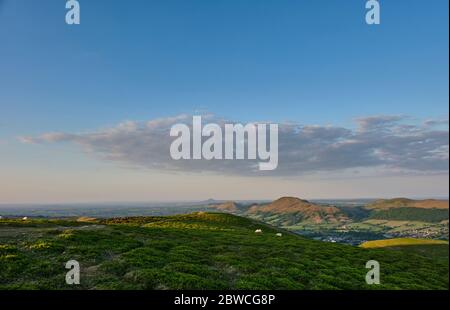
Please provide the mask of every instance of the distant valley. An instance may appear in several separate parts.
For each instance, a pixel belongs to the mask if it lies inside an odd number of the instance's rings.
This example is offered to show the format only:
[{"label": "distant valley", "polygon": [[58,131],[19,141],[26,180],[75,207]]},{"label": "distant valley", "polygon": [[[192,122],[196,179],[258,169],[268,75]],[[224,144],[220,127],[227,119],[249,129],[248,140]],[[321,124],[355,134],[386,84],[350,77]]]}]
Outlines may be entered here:
[{"label": "distant valley", "polygon": [[371,201],[366,204],[354,205],[323,203],[312,202],[294,197],[282,197],[270,203],[254,204],[244,204],[230,201],[218,204],[210,204],[208,209],[240,215],[255,219],[316,239],[325,241],[346,243],[358,245],[366,241],[398,237],[404,237],[448,240],[448,227],[449,221],[448,200],[414,200],[405,198],[385,199]]}]

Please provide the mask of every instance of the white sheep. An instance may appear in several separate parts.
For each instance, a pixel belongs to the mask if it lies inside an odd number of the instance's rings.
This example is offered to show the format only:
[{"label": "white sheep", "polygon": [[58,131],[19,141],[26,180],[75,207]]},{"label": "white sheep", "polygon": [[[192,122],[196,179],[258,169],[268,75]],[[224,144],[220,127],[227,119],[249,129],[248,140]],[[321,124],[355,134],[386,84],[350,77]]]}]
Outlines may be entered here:
[{"label": "white sheep", "polygon": [[26,216],[21,219],[23,220],[28,220],[28,216],[27,218]]},{"label": "white sheep", "polygon": [[261,229],[257,229],[256,228],[255,233],[260,234],[262,233],[262,230]]},{"label": "white sheep", "polygon": [[278,237],[282,237],[282,233],[276,233],[277,238]]}]

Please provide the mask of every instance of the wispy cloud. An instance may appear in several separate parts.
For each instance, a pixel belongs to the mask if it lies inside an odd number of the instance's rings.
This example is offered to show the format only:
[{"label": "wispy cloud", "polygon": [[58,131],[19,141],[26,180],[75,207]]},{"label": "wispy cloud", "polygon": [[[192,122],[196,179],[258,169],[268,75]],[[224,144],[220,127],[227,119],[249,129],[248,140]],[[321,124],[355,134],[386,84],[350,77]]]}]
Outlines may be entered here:
[{"label": "wispy cloud", "polygon": [[[190,124],[193,118],[189,114],[180,116],[150,120],[146,122],[127,121],[112,128],[85,133],[63,133],[59,132],[47,133],[34,137],[20,137],[21,141],[28,143],[74,143],[82,147],[86,152],[105,160],[115,161],[133,166],[166,171],[193,172],[207,172],[236,175],[255,175],[292,176],[331,171],[336,172],[352,169],[370,169],[385,173],[412,174],[425,174],[448,173],[449,165],[449,146],[448,121],[436,120],[428,120],[420,124],[408,122],[408,118],[399,116],[373,116],[357,119],[355,129],[333,126],[306,125],[291,123],[279,124],[279,164],[277,170],[266,172],[258,171],[255,160],[182,160],[176,161],[171,159],[169,152],[170,145],[174,138],[169,136],[169,130],[173,124],[181,122]],[[221,124],[229,121],[210,115],[204,115],[204,123],[211,121]]]}]

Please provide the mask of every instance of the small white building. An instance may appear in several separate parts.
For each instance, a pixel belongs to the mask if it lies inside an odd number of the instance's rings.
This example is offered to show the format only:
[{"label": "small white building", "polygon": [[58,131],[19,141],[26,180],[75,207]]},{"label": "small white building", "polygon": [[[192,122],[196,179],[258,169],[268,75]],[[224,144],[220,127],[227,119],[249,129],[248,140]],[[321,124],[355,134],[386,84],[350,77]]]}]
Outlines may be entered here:
[{"label": "small white building", "polygon": [[21,219],[23,220],[28,220],[28,216],[27,218],[26,216]]},{"label": "small white building", "polygon": [[260,229],[256,229],[255,232],[257,234],[261,234],[262,232],[262,230]]}]

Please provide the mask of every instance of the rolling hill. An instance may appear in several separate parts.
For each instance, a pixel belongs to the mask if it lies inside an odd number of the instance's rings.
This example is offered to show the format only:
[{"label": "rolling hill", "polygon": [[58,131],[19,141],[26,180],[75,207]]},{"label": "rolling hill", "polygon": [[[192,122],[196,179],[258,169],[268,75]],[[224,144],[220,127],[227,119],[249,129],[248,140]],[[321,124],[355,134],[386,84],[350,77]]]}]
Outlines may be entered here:
[{"label": "rolling hill", "polygon": [[232,201],[230,201],[226,202],[217,204],[210,204],[209,207],[211,209],[222,212],[234,213],[238,213],[239,212],[239,208],[237,203]]},{"label": "rolling hill", "polygon": [[305,200],[293,197],[282,197],[269,204],[263,205],[255,205],[251,207],[246,211],[246,215],[265,221],[278,226],[285,226],[294,225],[300,222],[315,224],[330,223],[345,223],[350,219],[338,208],[331,206],[323,206],[315,204]]},{"label": "rolling hill", "polygon": [[399,221],[418,221],[432,223],[437,223],[448,220],[449,216],[448,210],[444,209],[434,209],[410,207],[397,207],[399,208],[379,209],[372,209],[372,211],[367,218],[374,219],[384,220]]},{"label": "rolling hill", "polygon": [[[186,215],[91,219],[87,222],[81,222],[76,219],[1,219],[0,225],[0,289],[222,289],[422,289],[448,289],[448,256],[413,253],[383,249],[368,249],[311,240],[270,226],[264,223],[230,214],[198,212]],[[78,287],[65,285],[65,262],[76,259],[81,265],[81,283]],[[366,262],[373,259],[379,261],[382,270],[380,286],[370,286],[365,283]],[[261,229],[262,233],[256,234],[255,229]]]},{"label": "rolling hill", "polygon": [[432,209],[444,209],[449,210],[449,201],[447,200],[425,199],[427,200],[416,200],[404,198],[395,198],[393,199],[381,199],[367,205],[366,208],[369,209],[380,209],[403,208],[411,208]]},{"label": "rolling hill", "polygon": [[258,220],[316,238],[330,241],[337,240],[356,245],[360,241],[383,238],[404,237],[444,239],[448,240],[448,200],[414,200],[405,198],[383,199],[368,203],[367,205],[335,206],[329,203],[321,204],[294,197],[282,197],[270,203],[258,204],[245,204],[232,202],[210,205],[207,209],[222,212],[235,214]]}]

